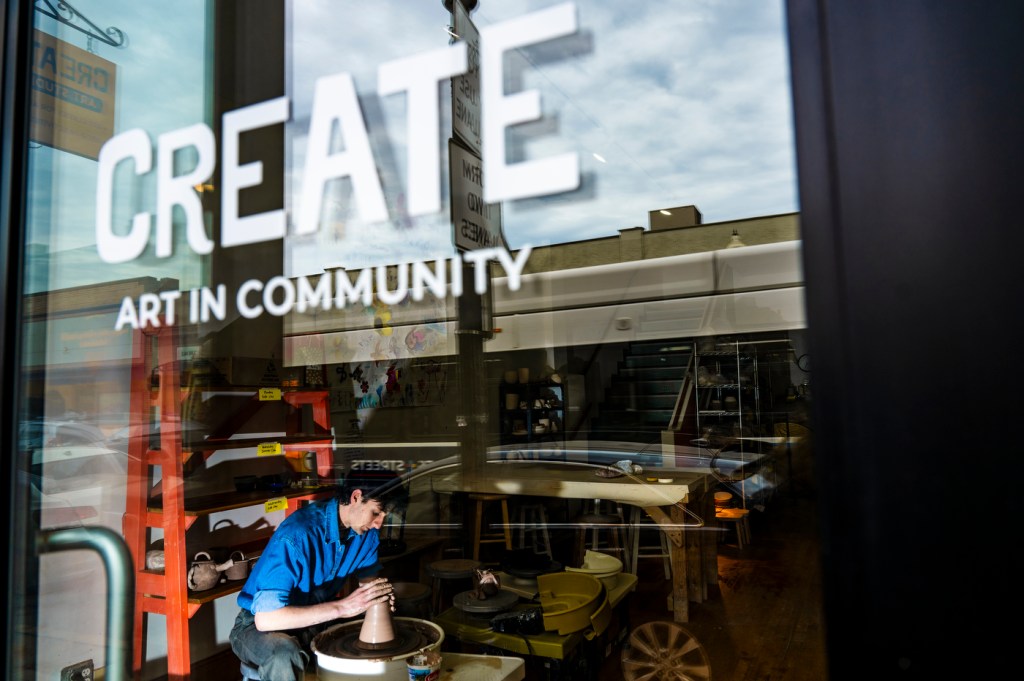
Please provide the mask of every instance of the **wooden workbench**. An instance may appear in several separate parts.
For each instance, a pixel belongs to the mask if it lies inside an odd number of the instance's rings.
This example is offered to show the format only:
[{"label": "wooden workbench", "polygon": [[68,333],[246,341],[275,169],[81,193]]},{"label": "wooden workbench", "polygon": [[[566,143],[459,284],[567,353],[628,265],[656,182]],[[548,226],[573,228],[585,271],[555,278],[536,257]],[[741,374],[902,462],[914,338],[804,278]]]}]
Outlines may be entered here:
[{"label": "wooden workbench", "polygon": [[672,607],[674,620],[681,623],[689,620],[689,601],[702,602],[707,596],[709,585],[718,581],[714,538],[702,530],[705,518],[715,518],[706,472],[687,470],[654,469],[655,478],[627,474],[612,478],[598,477],[597,468],[560,461],[537,461],[509,460],[487,462],[487,476],[471,478],[462,475],[458,467],[431,474],[431,489],[437,493],[490,493],[570,499],[600,499],[641,507],[651,515],[668,537],[673,578]]}]

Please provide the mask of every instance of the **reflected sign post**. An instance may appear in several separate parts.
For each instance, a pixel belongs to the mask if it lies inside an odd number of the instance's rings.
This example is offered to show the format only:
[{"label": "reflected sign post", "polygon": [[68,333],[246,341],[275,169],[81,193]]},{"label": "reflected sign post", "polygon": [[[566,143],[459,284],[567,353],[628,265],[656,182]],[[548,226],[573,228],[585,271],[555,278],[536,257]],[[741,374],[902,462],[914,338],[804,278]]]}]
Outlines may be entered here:
[{"label": "reflected sign post", "polygon": [[[450,200],[454,245],[461,252],[504,245],[500,207],[483,204],[481,145],[481,113],[479,63],[479,34],[461,0],[444,3],[453,13],[453,31],[457,38],[467,43],[468,63],[467,73],[452,79],[452,114],[453,136],[449,142]],[[483,341],[491,336],[491,306],[471,287],[467,287],[458,301],[458,327],[457,332],[460,399],[458,422],[463,481],[473,481],[482,477],[487,448],[487,383],[483,358]],[[464,264],[463,281],[471,281],[468,265]],[[469,3],[474,8],[478,3],[474,1]],[[490,284],[485,295],[490,296]]]}]

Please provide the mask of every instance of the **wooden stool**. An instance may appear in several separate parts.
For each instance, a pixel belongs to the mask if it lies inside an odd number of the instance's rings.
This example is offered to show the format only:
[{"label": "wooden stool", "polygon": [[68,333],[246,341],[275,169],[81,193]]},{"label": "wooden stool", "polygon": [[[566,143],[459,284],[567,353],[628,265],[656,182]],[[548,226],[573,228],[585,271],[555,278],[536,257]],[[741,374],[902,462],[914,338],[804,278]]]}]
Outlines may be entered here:
[{"label": "wooden stool", "polygon": [[524,549],[525,547],[527,533],[531,534],[533,553],[546,555],[553,560],[553,556],[547,524],[547,517],[544,504],[537,503],[535,504],[521,504],[518,510],[519,539],[517,548]]},{"label": "wooden stool", "polygon": [[[473,547],[472,556],[474,561],[478,561],[480,557],[480,545],[486,543],[503,543],[506,550],[512,550],[512,541],[509,517],[508,496],[500,494],[479,494],[475,493],[469,495],[469,499],[475,501],[473,540]],[[497,532],[482,532],[482,522],[487,503],[499,501],[503,523],[501,531]]]},{"label": "wooden stool", "polygon": [[744,543],[751,544],[751,537],[749,523],[749,509],[727,508],[716,510],[716,518],[720,523],[729,522],[733,523],[736,532],[738,549],[743,549]]},{"label": "wooden stool", "polygon": [[[594,512],[581,515],[573,520],[576,527],[576,543],[574,559],[574,568],[582,565],[587,548],[617,556],[622,560],[624,572],[631,572],[630,557],[627,547],[624,518],[617,514],[606,514],[600,512],[600,501],[596,499]],[[601,532],[606,532],[608,536],[602,541]],[[587,538],[589,533],[591,538],[588,544]]]},{"label": "wooden stool", "polygon": [[445,600],[442,593],[445,584],[451,584],[456,581],[467,580],[467,589],[472,587],[476,569],[480,568],[482,564],[476,560],[458,558],[435,561],[427,565],[426,572],[433,580],[432,591],[432,608],[435,615],[440,613],[447,608],[447,604],[451,602],[451,598]]}]

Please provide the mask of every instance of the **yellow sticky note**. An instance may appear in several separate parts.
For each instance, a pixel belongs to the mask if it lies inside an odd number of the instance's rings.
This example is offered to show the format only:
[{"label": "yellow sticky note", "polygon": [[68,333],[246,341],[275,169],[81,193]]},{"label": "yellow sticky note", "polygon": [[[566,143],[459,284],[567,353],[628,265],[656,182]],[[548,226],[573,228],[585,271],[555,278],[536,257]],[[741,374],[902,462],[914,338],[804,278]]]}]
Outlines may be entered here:
[{"label": "yellow sticky note", "polygon": [[257,445],[257,456],[263,456],[280,455],[282,452],[282,448],[280,442],[264,442]]},{"label": "yellow sticky note", "polygon": [[258,392],[259,400],[262,401],[280,401],[282,396],[282,391],[278,388],[260,388]]},{"label": "yellow sticky note", "polygon": [[287,498],[280,497],[278,498],[271,499],[265,502],[264,507],[265,513],[269,513],[287,509],[288,505]]}]

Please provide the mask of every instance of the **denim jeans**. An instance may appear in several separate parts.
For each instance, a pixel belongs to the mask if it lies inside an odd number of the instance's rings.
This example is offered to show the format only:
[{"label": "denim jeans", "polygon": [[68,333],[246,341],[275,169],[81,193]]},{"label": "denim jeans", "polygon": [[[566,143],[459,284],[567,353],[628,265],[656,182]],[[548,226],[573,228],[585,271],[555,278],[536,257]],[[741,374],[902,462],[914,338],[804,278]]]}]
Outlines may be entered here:
[{"label": "denim jeans", "polygon": [[258,668],[261,681],[304,681],[304,671],[311,661],[310,643],[315,636],[328,626],[324,624],[295,630],[263,632],[256,629],[253,614],[246,609],[240,609],[229,637],[232,650],[239,659],[248,664]]}]

